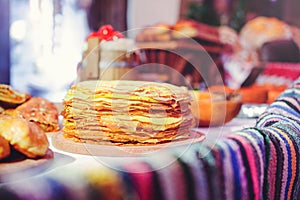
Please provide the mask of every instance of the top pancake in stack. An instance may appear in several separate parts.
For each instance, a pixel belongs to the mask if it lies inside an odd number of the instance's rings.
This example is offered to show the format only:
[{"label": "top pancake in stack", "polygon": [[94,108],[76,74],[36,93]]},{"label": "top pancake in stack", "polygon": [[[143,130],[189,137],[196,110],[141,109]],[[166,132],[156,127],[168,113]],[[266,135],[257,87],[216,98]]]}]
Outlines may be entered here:
[{"label": "top pancake in stack", "polygon": [[189,108],[190,98],[187,88],[183,87],[179,87],[164,83],[160,83],[137,81],[126,81],[85,81],[73,86],[68,92],[64,100],[63,121],[64,126],[63,131],[65,137],[78,142],[83,142],[99,144],[109,143],[120,144],[156,144],[189,137],[189,132],[193,119],[191,112]]}]

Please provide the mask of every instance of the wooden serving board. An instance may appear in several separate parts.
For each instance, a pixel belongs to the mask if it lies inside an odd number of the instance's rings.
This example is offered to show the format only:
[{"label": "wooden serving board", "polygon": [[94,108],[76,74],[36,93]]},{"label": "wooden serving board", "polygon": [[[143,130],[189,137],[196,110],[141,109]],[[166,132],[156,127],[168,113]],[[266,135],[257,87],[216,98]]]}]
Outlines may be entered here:
[{"label": "wooden serving board", "polygon": [[148,155],[152,153],[155,153],[166,148],[171,148],[178,147],[186,145],[186,146],[192,144],[200,142],[205,139],[205,135],[198,131],[192,131],[189,138],[181,140],[174,141],[166,143],[151,145],[114,145],[113,143],[103,144],[95,144],[79,143],[65,138],[61,132],[58,133],[52,136],[51,141],[52,139],[52,145],[57,149],[71,153],[81,154],[95,156],[107,156],[111,157],[134,156],[141,156]]},{"label": "wooden serving board", "polygon": [[54,154],[52,150],[48,149],[48,150],[45,156],[37,159],[30,159],[19,153],[15,151],[7,158],[1,160],[0,165],[0,176],[2,176],[17,173],[23,173],[23,172],[36,169],[39,172],[38,168],[41,167],[41,168],[46,166],[46,164],[50,163],[54,156]]}]

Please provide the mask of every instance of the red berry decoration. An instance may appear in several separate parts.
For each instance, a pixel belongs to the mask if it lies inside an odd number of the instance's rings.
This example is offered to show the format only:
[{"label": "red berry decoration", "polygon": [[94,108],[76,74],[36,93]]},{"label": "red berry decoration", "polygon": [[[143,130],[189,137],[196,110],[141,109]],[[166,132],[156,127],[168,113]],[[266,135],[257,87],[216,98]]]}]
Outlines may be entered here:
[{"label": "red berry decoration", "polygon": [[88,35],[86,39],[93,38],[91,37],[96,37],[100,39],[102,41],[116,40],[117,39],[126,37],[123,34],[117,31],[115,31],[111,25],[103,25],[105,26],[101,26],[97,32],[92,32]]},{"label": "red berry decoration", "polygon": [[114,31],[112,35],[111,39],[114,40],[121,38],[125,38],[125,36],[121,33],[117,31]]},{"label": "red berry decoration", "polygon": [[112,37],[112,35],[114,31],[113,27],[110,25],[103,25],[105,26],[101,26],[98,31],[99,35],[100,33],[100,38],[103,40],[110,40]]}]

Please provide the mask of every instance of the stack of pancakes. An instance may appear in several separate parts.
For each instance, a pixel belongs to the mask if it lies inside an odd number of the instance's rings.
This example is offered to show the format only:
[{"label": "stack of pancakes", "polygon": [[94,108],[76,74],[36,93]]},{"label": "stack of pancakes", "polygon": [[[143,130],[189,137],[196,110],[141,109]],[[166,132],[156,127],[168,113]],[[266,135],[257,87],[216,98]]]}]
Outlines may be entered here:
[{"label": "stack of pancakes", "polygon": [[189,137],[189,130],[193,122],[193,117],[189,108],[190,96],[187,88],[174,86],[169,84],[139,81],[123,81],[87,81],[81,82],[75,85],[70,89],[65,97],[63,114],[64,118],[63,125],[64,125],[63,132],[65,137],[74,141],[99,144],[107,143],[122,144],[154,144],[172,141]]}]

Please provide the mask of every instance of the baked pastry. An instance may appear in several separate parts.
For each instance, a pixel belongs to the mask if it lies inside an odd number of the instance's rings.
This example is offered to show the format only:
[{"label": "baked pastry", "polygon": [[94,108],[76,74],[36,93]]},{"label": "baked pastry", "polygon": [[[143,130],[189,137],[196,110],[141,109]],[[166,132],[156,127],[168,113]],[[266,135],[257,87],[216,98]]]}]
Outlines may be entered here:
[{"label": "baked pastry", "polygon": [[11,86],[4,84],[0,84],[0,106],[4,108],[8,108],[15,107],[23,103],[29,99],[30,97],[30,95],[26,93],[19,92],[13,89],[12,88]]},{"label": "baked pastry", "polygon": [[195,22],[191,20],[179,20],[173,27],[173,31],[174,29],[173,33],[172,31],[173,37],[178,38],[195,37],[197,36],[198,32],[196,22]]},{"label": "baked pastry", "polygon": [[246,23],[244,27],[241,29],[240,34],[240,42],[244,48],[249,49],[257,50],[258,49],[266,42],[275,40],[280,39],[290,39],[292,36],[291,30],[289,26],[284,22],[276,18],[272,17],[265,17],[261,16],[253,19]]},{"label": "baked pastry", "polygon": [[190,96],[188,90],[184,87],[179,87],[168,84],[140,81],[85,81],[73,86],[68,92],[64,99],[63,122],[64,127],[63,132],[65,137],[74,141],[100,144],[103,143],[112,143],[122,145],[129,144],[150,144],[161,143],[189,137],[189,130],[192,125],[193,117],[189,108]]},{"label": "baked pastry", "polygon": [[57,131],[59,130],[58,113],[57,107],[52,103],[45,99],[40,97],[33,97],[25,103],[19,106],[15,109],[14,114],[24,118],[29,121],[35,123],[39,126],[46,132],[52,132]]},{"label": "baked pastry", "polygon": [[2,137],[0,135],[0,160],[4,158],[5,158],[10,155],[10,146],[7,140],[6,140]]},{"label": "baked pastry", "polygon": [[47,137],[44,131],[40,127],[33,123],[21,118],[7,117],[3,117],[5,118],[0,118],[0,135],[11,144],[13,148],[30,158],[35,158],[45,156],[49,145]]},{"label": "baked pastry", "polygon": [[18,117],[18,115],[15,109],[7,109],[3,111],[2,114],[5,115],[13,117]]},{"label": "baked pastry", "polygon": [[160,23],[150,27],[146,27],[142,29],[142,30],[136,37],[136,41],[140,42],[151,41],[168,41],[172,39],[171,36],[172,38],[171,32],[172,26],[171,26],[167,24]]}]

